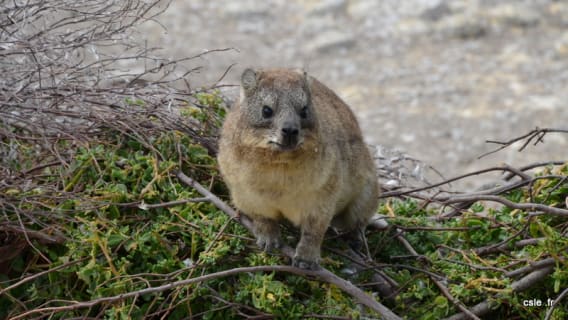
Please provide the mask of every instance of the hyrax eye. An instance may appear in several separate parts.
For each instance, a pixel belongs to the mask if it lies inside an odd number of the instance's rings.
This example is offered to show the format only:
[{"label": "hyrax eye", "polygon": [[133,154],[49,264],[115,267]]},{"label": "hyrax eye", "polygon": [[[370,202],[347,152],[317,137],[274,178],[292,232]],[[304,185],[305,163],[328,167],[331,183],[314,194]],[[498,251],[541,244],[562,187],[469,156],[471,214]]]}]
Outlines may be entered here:
[{"label": "hyrax eye", "polygon": [[266,119],[272,117],[273,113],[273,111],[270,107],[265,105],[265,106],[262,107],[262,116]]},{"label": "hyrax eye", "polygon": [[305,106],[300,110],[300,116],[302,119],[306,119],[308,115],[308,108],[309,107]]}]

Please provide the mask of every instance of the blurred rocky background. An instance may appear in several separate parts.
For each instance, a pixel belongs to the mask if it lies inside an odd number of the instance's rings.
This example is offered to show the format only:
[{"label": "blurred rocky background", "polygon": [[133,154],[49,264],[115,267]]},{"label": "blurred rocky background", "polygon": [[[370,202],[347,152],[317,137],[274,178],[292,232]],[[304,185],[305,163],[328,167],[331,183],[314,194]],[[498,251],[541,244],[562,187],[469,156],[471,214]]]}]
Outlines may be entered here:
[{"label": "blurred rocky background", "polygon": [[[240,73],[247,66],[280,66],[304,68],[336,91],[356,112],[368,142],[398,150],[432,165],[447,177],[503,163],[519,166],[533,162],[566,159],[568,155],[568,135],[556,134],[546,135],[545,143],[518,153],[518,145],[478,160],[479,156],[496,147],[486,143],[486,139],[505,140],[524,134],[536,127],[568,128],[568,1],[536,0],[467,0],[463,1],[429,0],[289,0],[247,1],[173,0],[163,15],[143,26],[139,36],[151,46],[161,46],[160,54],[172,58],[180,58],[219,48],[232,48],[236,50],[213,53],[187,62],[189,68],[203,67],[187,76],[191,87],[215,85],[230,65],[234,65],[221,81],[228,96],[235,97]],[[487,178],[470,181],[475,187]]]}]

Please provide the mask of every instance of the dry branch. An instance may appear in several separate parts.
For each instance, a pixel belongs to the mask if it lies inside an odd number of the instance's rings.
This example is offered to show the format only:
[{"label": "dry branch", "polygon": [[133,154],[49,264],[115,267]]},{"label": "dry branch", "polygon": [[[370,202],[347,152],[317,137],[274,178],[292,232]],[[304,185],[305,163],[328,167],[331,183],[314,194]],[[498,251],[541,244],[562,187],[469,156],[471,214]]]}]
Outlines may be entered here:
[{"label": "dry branch", "polygon": [[[61,243],[64,238],[40,230],[58,230],[37,222],[39,216],[51,216],[54,225],[66,223],[71,219],[53,208],[70,199],[81,199],[82,209],[105,205],[147,210],[195,202],[210,202],[250,230],[253,224],[246,216],[237,214],[232,208],[194,180],[179,172],[177,178],[196,189],[204,197],[148,205],[142,202],[85,204],[79,192],[81,171],[74,172],[73,179],[51,179],[52,171],[64,176],[53,167],[70,169],[77,147],[86,145],[111,132],[131,137],[153,152],[159,160],[164,158],[152,144],[151,134],[175,130],[182,132],[207,149],[212,156],[216,153],[216,125],[205,124],[209,130],[204,134],[202,123],[180,117],[181,110],[188,105],[203,108],[193,95],[199,90],[192,89],[184,77],[200,68],[192,63],[204,55],[234,50],[230,48],[212,50],[174,61],[160,57],[155,50],[134,41],[135,27],[145,21],[152,20],[168,6],[159,7],[160,0],[128,0],[122,1],[100,0],[51,0],[47,1],[5,1],[0,11],[0,155],[0,211],[14,220],[0,226],[3,235],[21,235],[25,238],[24,245]],[[529,211],[529,216],[548,215],[563,219],[568,218],[568,211],[561,202],[555,207],[535,202],[531,197],[526,203],[515,203],[503,197],[504,193],[521,188],[530,189],[542,179],[559,179],[553,191],[566,185],[566,177],[552,175],[534,177],[526,171],[544,166],[563,165],[567,161],[548,161],[517,168],[506,166],[488,168],[435,183],[443,175],[422,162],[399,152],[379,148],[377,152],[379,175],[385,191],[381,196],[424,199],[423,208],[432,205],[451,207],[454,211],[439,216],[446,219],[460,213],[478,201],[496,202],[514,209]],[[41,317],[54,312],[104,305],[99,317],[111,303],[127,299],[138,299],[141,295],[162,292],[196,283],[246,272],[287,272],[332,283],[361,303],[381,314],[386,319],[400,319],[397,315],[349,282],[326,270],[308,271],[286,266],[262,266],[233,269],[158,286],[143,289],[119,295],[80,302],[70,301],[64,306],[52,306],[60,301],[52,300],[46,306],[17,315],[15,319],[34,315]],[[475,231],[473,227],[392,227],[397,233],[396,237],[411,254],[411,258],[419,258],[423,268],[401,265],[388,265],[426,274],[449,301],[463,312],[450,319],[475,318],[487,313],[492,305],[489,299],[469,309],[451,294],[444,282],[444,277],[429,270],[429,265],[403,236],[405,231]],[[531,265],[513,270],[514,263],[502,268],[480,266],[456,261],[474,268],[497,271],[508,277],[524,277],[512,283],[513,293],[525,290],[551,273],[557,260],[545,255]],[[457,193],[440,189],[451,187],[450,183],[490,172],[504,172],[503,180],[488,188],[473,192]],[[495,152],[522,141],[521,152],[530,143],[539,144],[548,133],[568,133],[566,129],[538,128],[522,136],[506,141],[487,141],[500,146]],[[508,246],[508,243],[526,235],[523,229],[505,240],[473,251],[480,255],[539,243],[540,239],[521,239]],[[364,261],[359,255],[350,255],[351,259],[362,268],[373,269],[379,277],[374,280],[385,284],[383,294],[388,295],[400,288],[372,261]],[[0,290],[0,295],[10,296],[10,291],[43,276],[88,259],[84,258],[26,276]],[[18,165],[21,142],[34,145],[36,155],[27,169]],[[146,66],[144,70],[129,72],[122,71],[135,61],[142,61]],[[40,186],[43,193],[19,198],[10,194],[28,192]],[[227,223],[207,246],[206,251],[222,236]],[[290,258],[295,253],[291,247],[283,247],[282,252]],[[212,87],[218,84],[233,67],[229,66]],[[555,306],[568,294],[565,289],[557,298]],[[30,307],[13,297],[9,298],[25,309]],[[427,178],[426,171],[432,172],[436,179]],[[61,140],[70,144],[65,149],[60,146]],[[48,263],[47,257],[38,250],[38,254]],[[148,274],[137,274],[143,281]],[[225,301],[226,307],[231,307],[233,302]],[[98,166],[95,158],[91,165]]]},{"label": "dry branch", "polygon": [[[509,247],[508,241],[504,241],[503,243],[494,244],[478,248],[474,250],[477,255],[481,256],[489,254],[501,252],[507,250]],[[516,241],[513,245],[514,248],[521,248],[532,245],[536,245],[544,240],[546,238],[530,238],[532,239],[527,239]],[[510,240],[514,237],[510,237],[512,238],[507,240]]]},{"label": "dry branch", "polygon": [[516,203],[499,196],[491,195],[464,195],[448,198],[446,198],[448,200],[441,200],[445,198],[442,198],[435,199],[446,205],[466,202],[489,201],[500,203],[510,208],[522,210],[530,211],[534,212],[533,215],[545,214],[556,216],[564,217],[568,217],[568,209],[557,208],[549,206],[544,204],[532,203]]},{"label": "dry branch", "polygon": [[68,262],[61,265],[26,277],[15,283],[4,288],[0,289],[0,296],[8,292],[13,289],[18,287],[25,283],[29,282],[35,279],[44,275],[64,269],[84,261],[88,259],[87,257],[84,258]]},{"label": "dry branch", "polygon": [[[74,213],[108,205],[121,205],[98,202],[82,192],[82,170],[73,171],[78,147],[87,148],[109,141],[108,136],[118,134],[132,138],[153,152],[157,159],[164,159],[153,146],[151,138],[168,131],[181,131],[213,154],[216,150],[216,126],[209,124],[220,121],[216,116],[202,122],[181,115],[185,108],[193,107],[205,110],[196,97],[197,89],[193,91],[181,89],[188,74],[195,73],[200,57],[233,49],[229,48],[204,51],[186,58],[172,60],[158,56],[156,48],[147,47],[137,36],[138,25],[151,20],[168,8],[169,0],[58,0],[24,1],[2,1],[0,8],[0,137],[0,212],[7,221],[0,226],[1,249],[15,251],[22,246],[33,248],[32,254],[17,252],[0,260],[1,273],[8,269],[12,278],[17,276],[11,264],[14,257],[24,257],[27,264],[15,284],[3,283],[0,292],[2,303],[6,297],[15,306],[14,310],[0,310],[0,316],[31,308],[36,302],[29,295],[24,303],[10,294],[35,282],[45,282],[41,277],[85,260],[80,259],[43,271],[52,257],[36,245],[66,245],[59,231],[75,224]],[[146,210],[180,203],[148,204]],[[101,173],[96,158],[90,164]],[[67,202],[74,204],[72,209],[64,209]],[[185,203],[201,199],[189,199]]]},{"label": "dry branch", "polygon": [[[530,186],[534,183],[539,180],[558,178],[561,181],[556,185],[558,187],[567,181],[564,176],[560,176],[552,175],[532,177],[523,172],[543,165],[560,165],[568,162],[568,161],[558,161],[534,164],[518,169],[512,167],[507,165],[479,170],[427,186],[408,190],[403,189],[399,190],[385,192],[380,195],[381,198],[398,197],[404,197],[421,199],[430,203],[435,203],[444,206],[449,206],[457,209],[442,216],[444,218],[452,217],[458,212],[466,209],[476,202],[481,201],[488,201],[500,203],[513,209],[531,211],[533,215],[545,214],[564,217],[568,217],[568,209],[558,208],[543,204],[535,203],[515,203],[499,195],[523,187]],[[424,191],[430,190],[469,177],[493,171],[500,171],[509,173],[505,177],[508,181],[513,176],[518,176],[520,180],[507,183],[467,193],[456,193],[440,192],[433,195],[422,193]]]},{"label": "dry branch", "polygon": [[[452,295],[447,287],[440,281],[435,277],[434,278],[431,274],[427,274],[431,280],[439,289],[442,294],[455,306],[465,314],[467,318],[477,320],[481,320],[471,311],[459,300]],[[403,245],[411,255],[425,259],[425,257],[419,255],[417,251],[413,248],[411,244],[404,238],[402,230],[397,230],[397,234],[396,237]]]},{"label": "dry branch", "polygon": [[[537,284],[554,271],[554,267],[550,266],[532,272],[526,276],[517,281],[516,281],[511,284],[512,292],[517,293],[525,290]],[[483,316],[489,313],[496,308],[499,304],[498,299],[491,298],[484,301],[470,308],[471,311],[478,316]],[[469,316],[464,313],[458,313],[444,320],[467,320]]]},{"label": "dry branch", "polygon": [[555,298],[553,302],[551,307],[548,309],[546,314],[544,320],[548,320],[550,319],[555,308],[560,305],[560,303],[567,295],[568,297],[568,288],[566,288],[563,292]]},{"label": "dry branch", "polygon": [[[68,305],[53,307],[45,307],[39,308],[22,313],[12,318],[12,320],[23,319],[36,314],[46,314],[72,310],[88,308],[102,304],[110,304],[132,298],[137,298],[143,295],[167,291],[175,288],[208,281],[219,278],[237,275],[242,273],[261,272],[284,272],[306,277],[314,277],[336,285],[345,290],[349,290],[348,287],[353,285],[327,271],[313,271],[305,270],[290,266],[255,266],[253,267],[243,267],[212,273],[197,277],[173,282],[164,285],[142,289],[114,296],[104,297],[88,301],[76,302],[78,301],[66,301]],[[393,314],[389,314],[386,308],[374,308],[370,297],[360,302],[368,306],[383,315],[384,319],[402,319]],[[65,301],[58,301],[59,304]]]},{"label": "dry branch", "polygon": [[481,158],[499,151],[510,146],[515,143],[519,141],[526,140],[518,150],[520,152],[524,150],[532,141],[534,146],[538,144],[538,143],[542,143],[544,136],[548,133],[568,133],[568,130],[564,129],[548,128],[539,129],[538,127],[533,130],[521,136],[506,141],[488,140],[485,142],[500,145],[500,147],[496,149],[479,156]]},{"label": "dry branch", "polygon": [[372,284],[364,284],[367,285],[372,285],[378,291],[380,296],[390,302],[395,302],[396,295],[400,288],[397,282],[390,277],[383,271],[382,271],[380,266],[373,262],[371,257],[363,257],[362,255],[351,248],[348,248],[345,253],[332,248],[326,248],[326,249],[337,255],[347,259],[352,263],[348,265],[349,270],[348,274],[355,274],[367,270],[373,270]]},{"label": "dry branch", "polygon": [[[193,92],[176,89],[186,82],[184,77],[195,70],[193,63],[205,55],[233,50],[229,48],[209,50],[179,60],[171,60],[155,55],[156,48],[147,48],[144,44],[136,42],[136,27],[145,21],[152,20],[169,6],[169,1],[153,0],[129,0],[123,1],[99,0],[89,1],[52,0],[32,2],[24,5],[19,2],[7,2],[0,17],[0,73],[0,139],[38,140],[50,144],[59,140],[80,141],[89,141],[109,128],[139,139],[144,144],[147,131],[179,130],[192,137],[212,153],[216,152],[215,131],[205,136],[198,131],[197,122],[179,121],[179,108],[189,102],[197,102]],[[0,149],[1,168],[0,174],[14,175],[6,165],[16,159],[11,145]],[[138,72],[126,73],[122,70],[142,62],[148,67]],[[52,160],[62,157],[54,156],[49,163],[41,163],[23,174],[58,163]]]},{"label": "dry branch", "polygon": [[[335,285],[343,291],[355,298],[358,302],[381,314],[384,319],[402,319],[394,313],[348,281],[341,278],[324,268],[317,271],[310,271],[303,274],[314,276],[321,280]],[[211,203],[231,217],[239,222],[252,233],[252,221],[244,215],[240,215],[224,202],[193,179],[189,177],[182,172],[178,172],[176,175],[180,181],[197,190],[200,194],[209,199]],[[280,249],[288,258],[293,258],[294,250],[288,246],[284,246]],[[302,270],[297,268],[289,267],[293,269]]]},{"label": "dry branch", "polygon": [[10,232],[18,234],[23,234],[29,239],[37,239],[39,242],[47,244],[61,244],[65,241],[65,237],[61,235],[50,235],[40,231],[30,230],[21,226],[17,226],[6,223],[0,223],[0,231]]},{"label": "dry branch", "polygon": [[554,258],[547,258],[545,259],[531,263],[528,266],[524,267],[505,273],[505,276],[512,278],[515,277],[537,270],[548,267],[553,266],[558,260]]}]

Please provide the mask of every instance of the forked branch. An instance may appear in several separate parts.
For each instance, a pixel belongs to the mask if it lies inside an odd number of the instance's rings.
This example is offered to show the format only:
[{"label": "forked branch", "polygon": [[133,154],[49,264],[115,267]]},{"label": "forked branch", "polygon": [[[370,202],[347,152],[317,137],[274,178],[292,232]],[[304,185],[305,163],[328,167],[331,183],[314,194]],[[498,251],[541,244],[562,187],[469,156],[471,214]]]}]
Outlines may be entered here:
[{"label": "forked branch", "polygon": [[[389,309],[368,295],[350,282],[339,277],[325,268],[317,271],[308,271],[293,267],[285,267],[291,269],[281,269],[284,270],[295,270],[294,273],[308,276],[312,276],[324,281],[335,285],[343,291],[352,296],[358,302],[368,307],[381,315],[384,319],[389,320],[402,319]],[[196,181],[180,171],[176,174],[179,180],[197,190],[200,194],[209,199],[212,204],[232,218],[238,221],[252,233],[252,221],[245,216],[239,214],[223,201]],[[288,246],[284,246],[280,249],[287,257],[292,258],[294,254],[294,250]]]}]

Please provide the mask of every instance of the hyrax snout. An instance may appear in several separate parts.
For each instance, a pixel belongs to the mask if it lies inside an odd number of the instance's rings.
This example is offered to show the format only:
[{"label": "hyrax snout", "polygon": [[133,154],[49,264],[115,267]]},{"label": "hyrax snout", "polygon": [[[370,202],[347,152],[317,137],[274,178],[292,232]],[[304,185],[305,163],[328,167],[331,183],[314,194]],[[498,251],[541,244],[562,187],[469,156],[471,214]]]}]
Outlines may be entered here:
[{"label": "hyrax snout", "polygon": [[[271,123],[274,127],[274,136],[270,141],[276,149],[280,148],[283,150],[291,150],[297,147],[301,141],[300,136],[302,128],[300,118],[296,113],[294,109],[286,105],[281,105],[278,109],[279,116]],[[264,106],[266,112],[264,116],[269,117],[275,112],[270,107]]]},{"label": "hyrax snout", "polygon": [[363,140],[357,121],[349,107],[331,90],[314,78],[301,71],[289,69],[272,69],[264,70],[246,69],[241,76],[241,97],[229,113],[223,126],[218,157],[221,173],[229,188],[234,205],[253,220],[255,236],[260,247],[267,250],[281,246],[278,221],[283,218],[300,228],[301,234],[293,262],[295,266],[312,269],[317,268],[320,258],[320,250],[325,232],[330,225],[356,239],[361,240],[364,229],[377,207],[378,185],[374,163],[368,149]]}]

